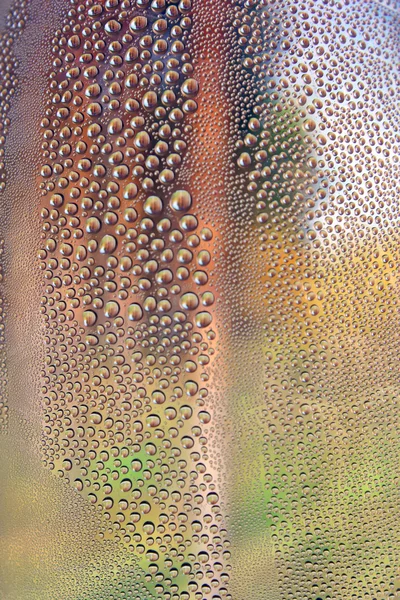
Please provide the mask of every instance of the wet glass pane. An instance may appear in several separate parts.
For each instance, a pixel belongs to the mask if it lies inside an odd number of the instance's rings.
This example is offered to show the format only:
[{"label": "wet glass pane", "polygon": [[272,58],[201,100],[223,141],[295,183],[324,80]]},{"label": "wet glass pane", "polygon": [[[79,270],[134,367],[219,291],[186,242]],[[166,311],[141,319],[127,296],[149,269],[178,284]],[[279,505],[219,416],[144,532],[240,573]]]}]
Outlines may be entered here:
[{"label": "wet glass pane", "polygon": [[0,309],[0,600],[393,600],[400,598],[399,554],[399,288],[400,6],[395,0],[0,0]]}]

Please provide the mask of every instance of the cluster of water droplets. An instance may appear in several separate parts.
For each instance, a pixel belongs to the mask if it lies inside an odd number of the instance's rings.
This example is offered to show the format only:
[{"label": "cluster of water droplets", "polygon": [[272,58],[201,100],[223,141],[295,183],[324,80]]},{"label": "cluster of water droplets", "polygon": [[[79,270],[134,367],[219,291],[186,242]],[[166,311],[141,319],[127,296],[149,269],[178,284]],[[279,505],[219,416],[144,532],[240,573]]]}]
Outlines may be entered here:
[{"label": "cluster of water droplets", "polygon": [[[397,362],[399,171],[399,15],[395,1],[331,0],[90,0],[66,2],[56,28],[45,32],[42,55],[51,54],[51,67],[43,77],[43,120],[20,129],[36,138],[40,164],[32,195],[40,199],[40,226],[32,215],[32,229],[42,229],[38,259],[41,307],[29,306],[30,314],[41,311],[46,356],[41,370],[42,426],[41,455],[47,468],[58,476],[71,510],[91,524],[79,546],[89,545],[90,560],[82,570],[89,585],[74,598],[197,600],[231,598],[332,600],[338,598],[394,600],[400,593],[395,564],[400,540],[396,516],[398,392]],[[2,145],[7,141],[9,104],[18,82],[13,46],[25,23],[30,2],[16,4],[0,43],[0,186],[5,180]],[[0,318],[0,428],[6,424],[7,379],[1,311]],[[7,212],[18,201],[6,195]],[[10,175],[18,177],[18,165],[11,164]],[[49,520],[54,523],[58,515],[52,505]],[[100,546],[91,537],[94,530],[101,536]],[[64,577],[61,597],[69,597]]]},{"label": "cluster of water droplets", "polygon": [[[238,385],[231,390],[229,403],[245,416],[242,454],[250,446],[249,434],[258,440],[253,446],[254,478],[264,479],[264,492],[254,490],[245,516],[233,505],[233,548],[237,538],[244,545],[246,527],[253,540],[258,540],[261,506],[268,535],[263,543],[273,545],[277,579],[275,591],[273,579],[257,588],[265,560],[256,549],[247,579],[256,592],[284,598],[396,598],[395,558],[397,543],[395,517],[397,475],[391,468],[399,458],[394,429],[398,414],[395,368],[398,298],[398,252],[396,240],[399,131],[397,120],[398,92],[398,14],[373,3],[331,2],[257,2],[249,0],[233,8],[228,26],[236,31],[226,88],[232,100],[236,129],[230,136],[230,146],[235,148],[237,170],[226,178],[225,189],[232,220],[229,224],[236,245],[229,245],[221,280],[231,300],[224,317],[232,325],[229,333]],[[264,395],[249,390],[264,362]],[[251,341],[262,348],[264,360],[250,361]],[[261,472],[257,458],[263,437],[264,467]],[[239,471],[232,475],[232,496],[240,478]],[[257,283],[245,285],[252,269]],[[242,573],[234,579],[240,594]],[[246,271],[234,266],[248,264]]]},{"label": "cluster of water droplets", "polygon": [[[19,0],[7,16],[5,29],[0,34],[0,194],[4,192],[6,181],[5,158],[5,145],[7,134],[10,124],[9,112],[11,100],[16,91],[18,80],[16,71],[17,71],[18,62],[14,54],[13,47],[23,31],[27,17],[27,0]],[[4,294],[2,289],[3,277],[3,268],[2,259],[4,248],[4,240],[0,238],[0,432],[5,431],[7,426],[8,418],[7,385],[7,376],[5,339],[4,326]],[[0,235],[4,233],[0,229]]]},{"label": "cluster of water droplets", "polygon": [[120,540],[142,558],[150,592],[166,598],[204,597],[214,590],[220,595],[228,576],[224,569],[225,548],[218,494],[207,464],[207,426],[212,417],[207,408],[207,381],[216,335],[212,328],[214,295],[208,283],[208,272],[212,264],[212,231],[196,215],[196,193],[189,191],[188,174],[178,175],[192,129],[190,116],[196,112],[199,87],[186,41],[191,28],[191,2],[110,1],[103,3],[74,4],[52,41],[54,71],[49,76],[50,93],[43,125],[43,166],[41,170],[43,245],[39,253],[44,280],[42,311],[46,326],[47,359],[43,374],[43,393],[45,412],[43,447],[45,462],[101,509],[106,523],[102,535]]}]

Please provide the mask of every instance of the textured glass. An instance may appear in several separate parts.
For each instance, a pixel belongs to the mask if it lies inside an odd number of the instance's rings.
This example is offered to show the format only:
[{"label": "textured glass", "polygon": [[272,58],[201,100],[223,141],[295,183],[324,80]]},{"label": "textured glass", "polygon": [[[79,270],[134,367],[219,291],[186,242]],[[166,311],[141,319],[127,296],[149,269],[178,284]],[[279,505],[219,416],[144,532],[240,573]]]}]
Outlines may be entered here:
[{"label": "textured glass", "polygon": [[399,600],[399,394],[400,4],[393,0],[0,0],[0,231],[1,235],[0,334],[0,600]]}]

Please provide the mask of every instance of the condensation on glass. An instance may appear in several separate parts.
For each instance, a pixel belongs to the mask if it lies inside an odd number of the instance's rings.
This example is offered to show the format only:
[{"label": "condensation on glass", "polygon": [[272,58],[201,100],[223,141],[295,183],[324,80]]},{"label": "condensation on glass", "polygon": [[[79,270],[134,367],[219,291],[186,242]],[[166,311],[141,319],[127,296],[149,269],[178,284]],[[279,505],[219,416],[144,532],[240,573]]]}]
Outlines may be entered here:
[{"label": "condensation on glass", "polygon": [[400,535],[398,512],[399,282],[400,11],[396,0],[14,0],[1,0],[0,73],[1,302],[0,327],[0,600],[392,600],[400,597],[398,566]]}]

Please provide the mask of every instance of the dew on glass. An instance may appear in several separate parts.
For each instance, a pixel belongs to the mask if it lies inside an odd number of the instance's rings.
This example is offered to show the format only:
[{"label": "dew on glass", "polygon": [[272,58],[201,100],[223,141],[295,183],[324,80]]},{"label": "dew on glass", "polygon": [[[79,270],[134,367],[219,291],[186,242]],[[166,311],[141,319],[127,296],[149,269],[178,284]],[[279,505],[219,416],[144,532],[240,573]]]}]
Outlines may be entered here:
[{"label": "dew on glass", "polygon": [[0,600],[400,600],[399,553],[399,326],[400,8],[395,0],[0,0]]}]

